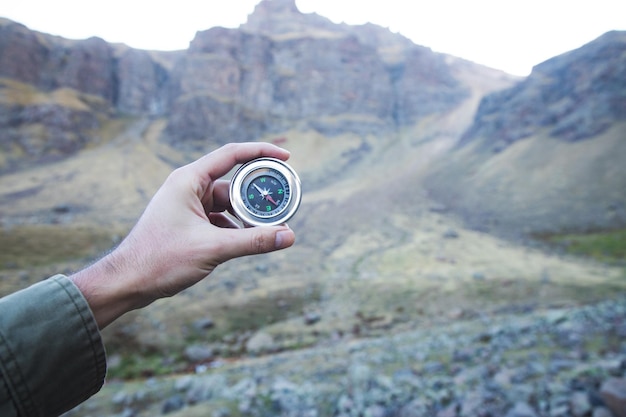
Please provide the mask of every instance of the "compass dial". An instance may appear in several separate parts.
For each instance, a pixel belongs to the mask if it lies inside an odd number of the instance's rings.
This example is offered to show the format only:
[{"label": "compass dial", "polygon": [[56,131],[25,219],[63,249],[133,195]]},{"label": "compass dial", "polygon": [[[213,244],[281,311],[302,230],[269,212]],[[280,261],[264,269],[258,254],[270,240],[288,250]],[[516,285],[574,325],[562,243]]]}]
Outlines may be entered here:
[{"label": "compass dial", "polygon": [[236,215],[245,223],[251,226],[273,225],[285,223],[296,211],[300,203],[301,196],[299,179],[295,171],[284,162],[273,158],[259,158],[244,165],[236,172],[231,182],[230,196],[232,205]]},{"label": "compass dial", "polygon": [[272,217],[277,215],[286,208],[288,202],[290,197],[290,188],[287,180],[282,174],[275,170],[268,168],[261,168],[255,172],[255,175],[251,176],[249,180],[245,181],[241,191],[246,193],[242,196],[249,211],[255,215],[261,217]]}]

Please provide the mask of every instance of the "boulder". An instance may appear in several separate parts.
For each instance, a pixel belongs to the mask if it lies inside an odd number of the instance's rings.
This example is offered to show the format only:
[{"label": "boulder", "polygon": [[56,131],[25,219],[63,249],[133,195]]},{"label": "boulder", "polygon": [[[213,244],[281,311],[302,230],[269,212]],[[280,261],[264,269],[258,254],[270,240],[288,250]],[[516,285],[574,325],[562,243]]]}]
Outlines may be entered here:
[{"label": "boulder", "polygon": [[610,378],[601,385],[600,394],[606,405],[613,413],[617,417],[626,417],[626,378]]},{"label": "boulder", "polygon": [[262,332],[258,332],[249,339],[246,344],[246,349],[248,353],[253,354],[261,354],[271,352],[276,350],[276,346],[274,340],[272,336],[266,333]]}]

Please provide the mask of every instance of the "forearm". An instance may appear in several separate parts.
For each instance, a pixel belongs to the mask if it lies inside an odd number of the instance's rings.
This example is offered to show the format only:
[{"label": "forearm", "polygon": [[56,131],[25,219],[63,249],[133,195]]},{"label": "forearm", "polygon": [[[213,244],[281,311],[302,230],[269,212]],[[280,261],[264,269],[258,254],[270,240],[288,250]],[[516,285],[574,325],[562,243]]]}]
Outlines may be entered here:
[{"label": "forearm", "polygon": [[127,312],[141,307],[149,303],[144,300],[139,290],[132,284],[133,278],[128,274],[135,274],[139,271],[123,266],[129,262],[120,258],[120,254],[115,251],[90,266],[74,274],[69,277],[79,289],[87,301],[97,322],[99,329],[102,329]]}]

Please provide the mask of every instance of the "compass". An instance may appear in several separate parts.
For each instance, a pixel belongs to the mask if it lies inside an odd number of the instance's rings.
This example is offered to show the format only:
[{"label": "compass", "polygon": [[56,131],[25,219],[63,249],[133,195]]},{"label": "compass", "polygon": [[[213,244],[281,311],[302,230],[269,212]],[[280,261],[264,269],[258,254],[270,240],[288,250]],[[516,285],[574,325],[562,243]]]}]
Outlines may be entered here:
[{"label": "compass", "polygon": [[293,216],[299,207],[301,199],[301,185],[299,177],[289,165],[278,159],[265,157],[253,160],[241,166],[234,175],[230,184],[230,199],[234,212],[238,218],[248,226],[271,226],[283,224]]}]

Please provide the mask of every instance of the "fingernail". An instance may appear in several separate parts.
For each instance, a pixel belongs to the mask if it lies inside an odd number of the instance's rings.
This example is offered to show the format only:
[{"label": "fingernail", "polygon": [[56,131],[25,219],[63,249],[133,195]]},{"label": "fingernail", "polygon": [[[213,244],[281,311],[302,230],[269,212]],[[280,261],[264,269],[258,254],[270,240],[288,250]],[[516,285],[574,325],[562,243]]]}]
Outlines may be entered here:
[{"label": "fingernail", "polygon": [[291,232],[288,230],[281,230],[276,233],[275,238],[275,247],[276,249],[280,249],[284,247],[286,247],[286,243],[288,242],[288,236]]}]

